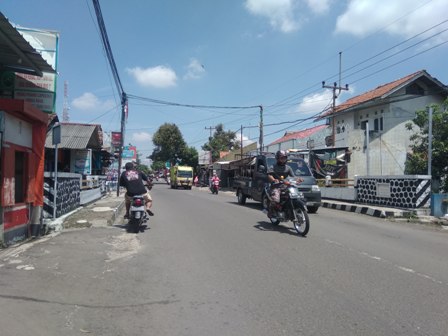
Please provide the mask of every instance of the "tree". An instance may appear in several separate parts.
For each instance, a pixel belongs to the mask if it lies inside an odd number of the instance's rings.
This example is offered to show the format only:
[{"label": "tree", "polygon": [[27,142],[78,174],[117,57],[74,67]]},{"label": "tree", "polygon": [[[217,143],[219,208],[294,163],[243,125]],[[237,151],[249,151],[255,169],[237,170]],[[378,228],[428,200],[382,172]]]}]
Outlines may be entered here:
[{"label": "tree", "polygon": [[202,148],[203,150],[212,152],[212,161],[215,161],[219,159],[221,151],[225,151],[236,150],[240,148],[240,142],[236,138],[236,132],[230,131],[224,131],[223,124],[219,124],[215,127],[215,131],[212,138],[211,136],[208,142],[203,145]]},{"label": "tree", "polygon": [[155,171],[160,171],[165,168],[165,162],[159,161],[153,161],[153,162],[151,166],[152,170]]},{"label": "tree", "polygon": [[181,164],[196,167],[198,163],[198,154],[195,148],[187,146],[177,125],[173,124],[165,123],[157,130],[153,136],[153,141],[155,148],[150,157],[153,161],[153,167],[160,166],[161,161],[165,167],[165,162],[169,161],[171,165]]},{"label": "tree", "polygon": [[169,161],[172,165],[176,164],[176,158],[180,157],[180,154],[186,149],[186,144],[180,131],[176,124],[172,124],[166,123],[161,125],[158,130],[154,133],[153,137],[153,141],[155,148],[150,158],[154,161],[160,161],[164,162]]},{"label": "tree", "polygon": [[[448,165],[446,161],[448,154],[448,98],[440,105],[432,105],[433,109],[432,138],[432,155],[431,170],[432,178],[440,183],[441,190],[445,192],[448,191]],[[416,125],[420,129],[409,138],[412,142],[411,148],[413,152],[408,155],[405,165],[405,174],[427,174],[428,165],[429,123],[427,110],[420,110],[416,112],[416,116],[413,121],[406,124],[407,130],[413,130]]]}]

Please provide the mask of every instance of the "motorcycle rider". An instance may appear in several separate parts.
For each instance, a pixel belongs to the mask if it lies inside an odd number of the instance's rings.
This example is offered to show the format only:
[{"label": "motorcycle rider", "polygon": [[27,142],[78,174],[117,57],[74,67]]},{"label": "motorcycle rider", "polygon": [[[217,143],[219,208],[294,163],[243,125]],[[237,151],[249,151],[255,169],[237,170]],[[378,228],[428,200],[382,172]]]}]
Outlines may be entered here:
[{"label": "motorcycle rider", "polygon": [[213,172],[213,175],[211,179],[211,184],[210,186],[213,192],[213,189],[215,185],[217,189],[218,188],[219,188],[220,179],[215,172],[214,174]]},{"label": "motorcycle rider", "polygon": [[125,194],[125,202],[126,212],[124,217],[125,219],[129,218],[129,212],[133,196],[138,195],[143,195],[145,202],[146,210],[149,216],[153,216],[155,214],[149,209],[152,205],[152,199],[149,193],[146,189],[143,181],[146,181],[149,186],[151,182],[147,176],[143,173],[137,170],[132,162],[128,162],[125,166],[125,171],[121,174],[120,179],[120,186],[125,187],[127,191]]},{"label": "motorcycle rider", "polygon": [[[287,163],[287,152],[283,150],[280,150],[275,153],[276,164],[269,168],[267,173],[268,175],[268,180],[271,184],[275,184],[288,177],[296,177],[292,169]],[[271,185],[271,195],[273,202],[272,201],[268,210],[268,217],[272,217],[273,211],[276,204],[280,202],[280,191],[278,187]],[[296,180],[297,184],[303,182],[302,178],[298,177]]]}]

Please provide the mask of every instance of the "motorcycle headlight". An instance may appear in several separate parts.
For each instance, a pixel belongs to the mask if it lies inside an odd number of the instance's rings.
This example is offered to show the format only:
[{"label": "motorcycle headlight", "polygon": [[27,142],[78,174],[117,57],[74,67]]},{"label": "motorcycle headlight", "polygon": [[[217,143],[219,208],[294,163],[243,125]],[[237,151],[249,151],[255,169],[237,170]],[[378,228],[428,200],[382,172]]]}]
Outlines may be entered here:
[{"label": "motorcycle headlight", "polygon": [[314,191],[320,191],[320,187],[317,185],[312,185],[312,186],[311,190]]},{"label": "motorcycle headlight", "polygon": [[297,189],[293,187],[290,187],[289,189],[289,193],[291,197],[298,197],[300,193],[299,193]]}]

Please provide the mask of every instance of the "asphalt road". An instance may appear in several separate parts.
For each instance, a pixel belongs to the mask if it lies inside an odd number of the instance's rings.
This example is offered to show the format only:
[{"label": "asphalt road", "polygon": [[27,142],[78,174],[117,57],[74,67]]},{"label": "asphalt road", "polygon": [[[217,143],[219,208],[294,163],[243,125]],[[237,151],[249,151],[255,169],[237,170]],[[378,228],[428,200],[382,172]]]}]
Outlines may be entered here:
[{"label": "asphalt road", "polygon": [[25,251],[2,257],[0,271],[1,336],[42,335],[183,335],[405,335],[446,336],[448,329],[448,234],[433,227],[403,223],[393,223],[378,218],[326,209],[311,215],[311,230],[307,238],[298,237],[291,225],[271,226],[258,203],[248,201],[246,206],[237,205],[236,197],[223,193],[213,195],[207,191],[171,190],[166,184],[157,184],[153,191],[155,217],[151,218],[149,229],[137,235],[125,233],[120,223],[113,227],[69,231],[40,243]]}]

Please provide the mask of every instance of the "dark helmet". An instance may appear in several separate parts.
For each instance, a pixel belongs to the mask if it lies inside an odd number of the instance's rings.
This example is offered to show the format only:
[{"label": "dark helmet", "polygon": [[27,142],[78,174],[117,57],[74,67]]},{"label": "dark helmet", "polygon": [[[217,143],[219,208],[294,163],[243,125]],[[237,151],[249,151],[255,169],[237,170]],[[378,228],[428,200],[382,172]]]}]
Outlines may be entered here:
[{"label": "dark helmet", "polygon": [[[280,163],[280,158],[287,158],[287,154],[286,151],[282,150],[280,150],[276,152],[275,157],[278,163]],[[285,164],[285,162],[282,162],[282,164]]]},{"label": "dark helmet", "polygon": [[281,156],[282,157],[287,157],[287,152],[284,150],[280,150],[276,152],[275,156],[276,160],[279,160]]}]

